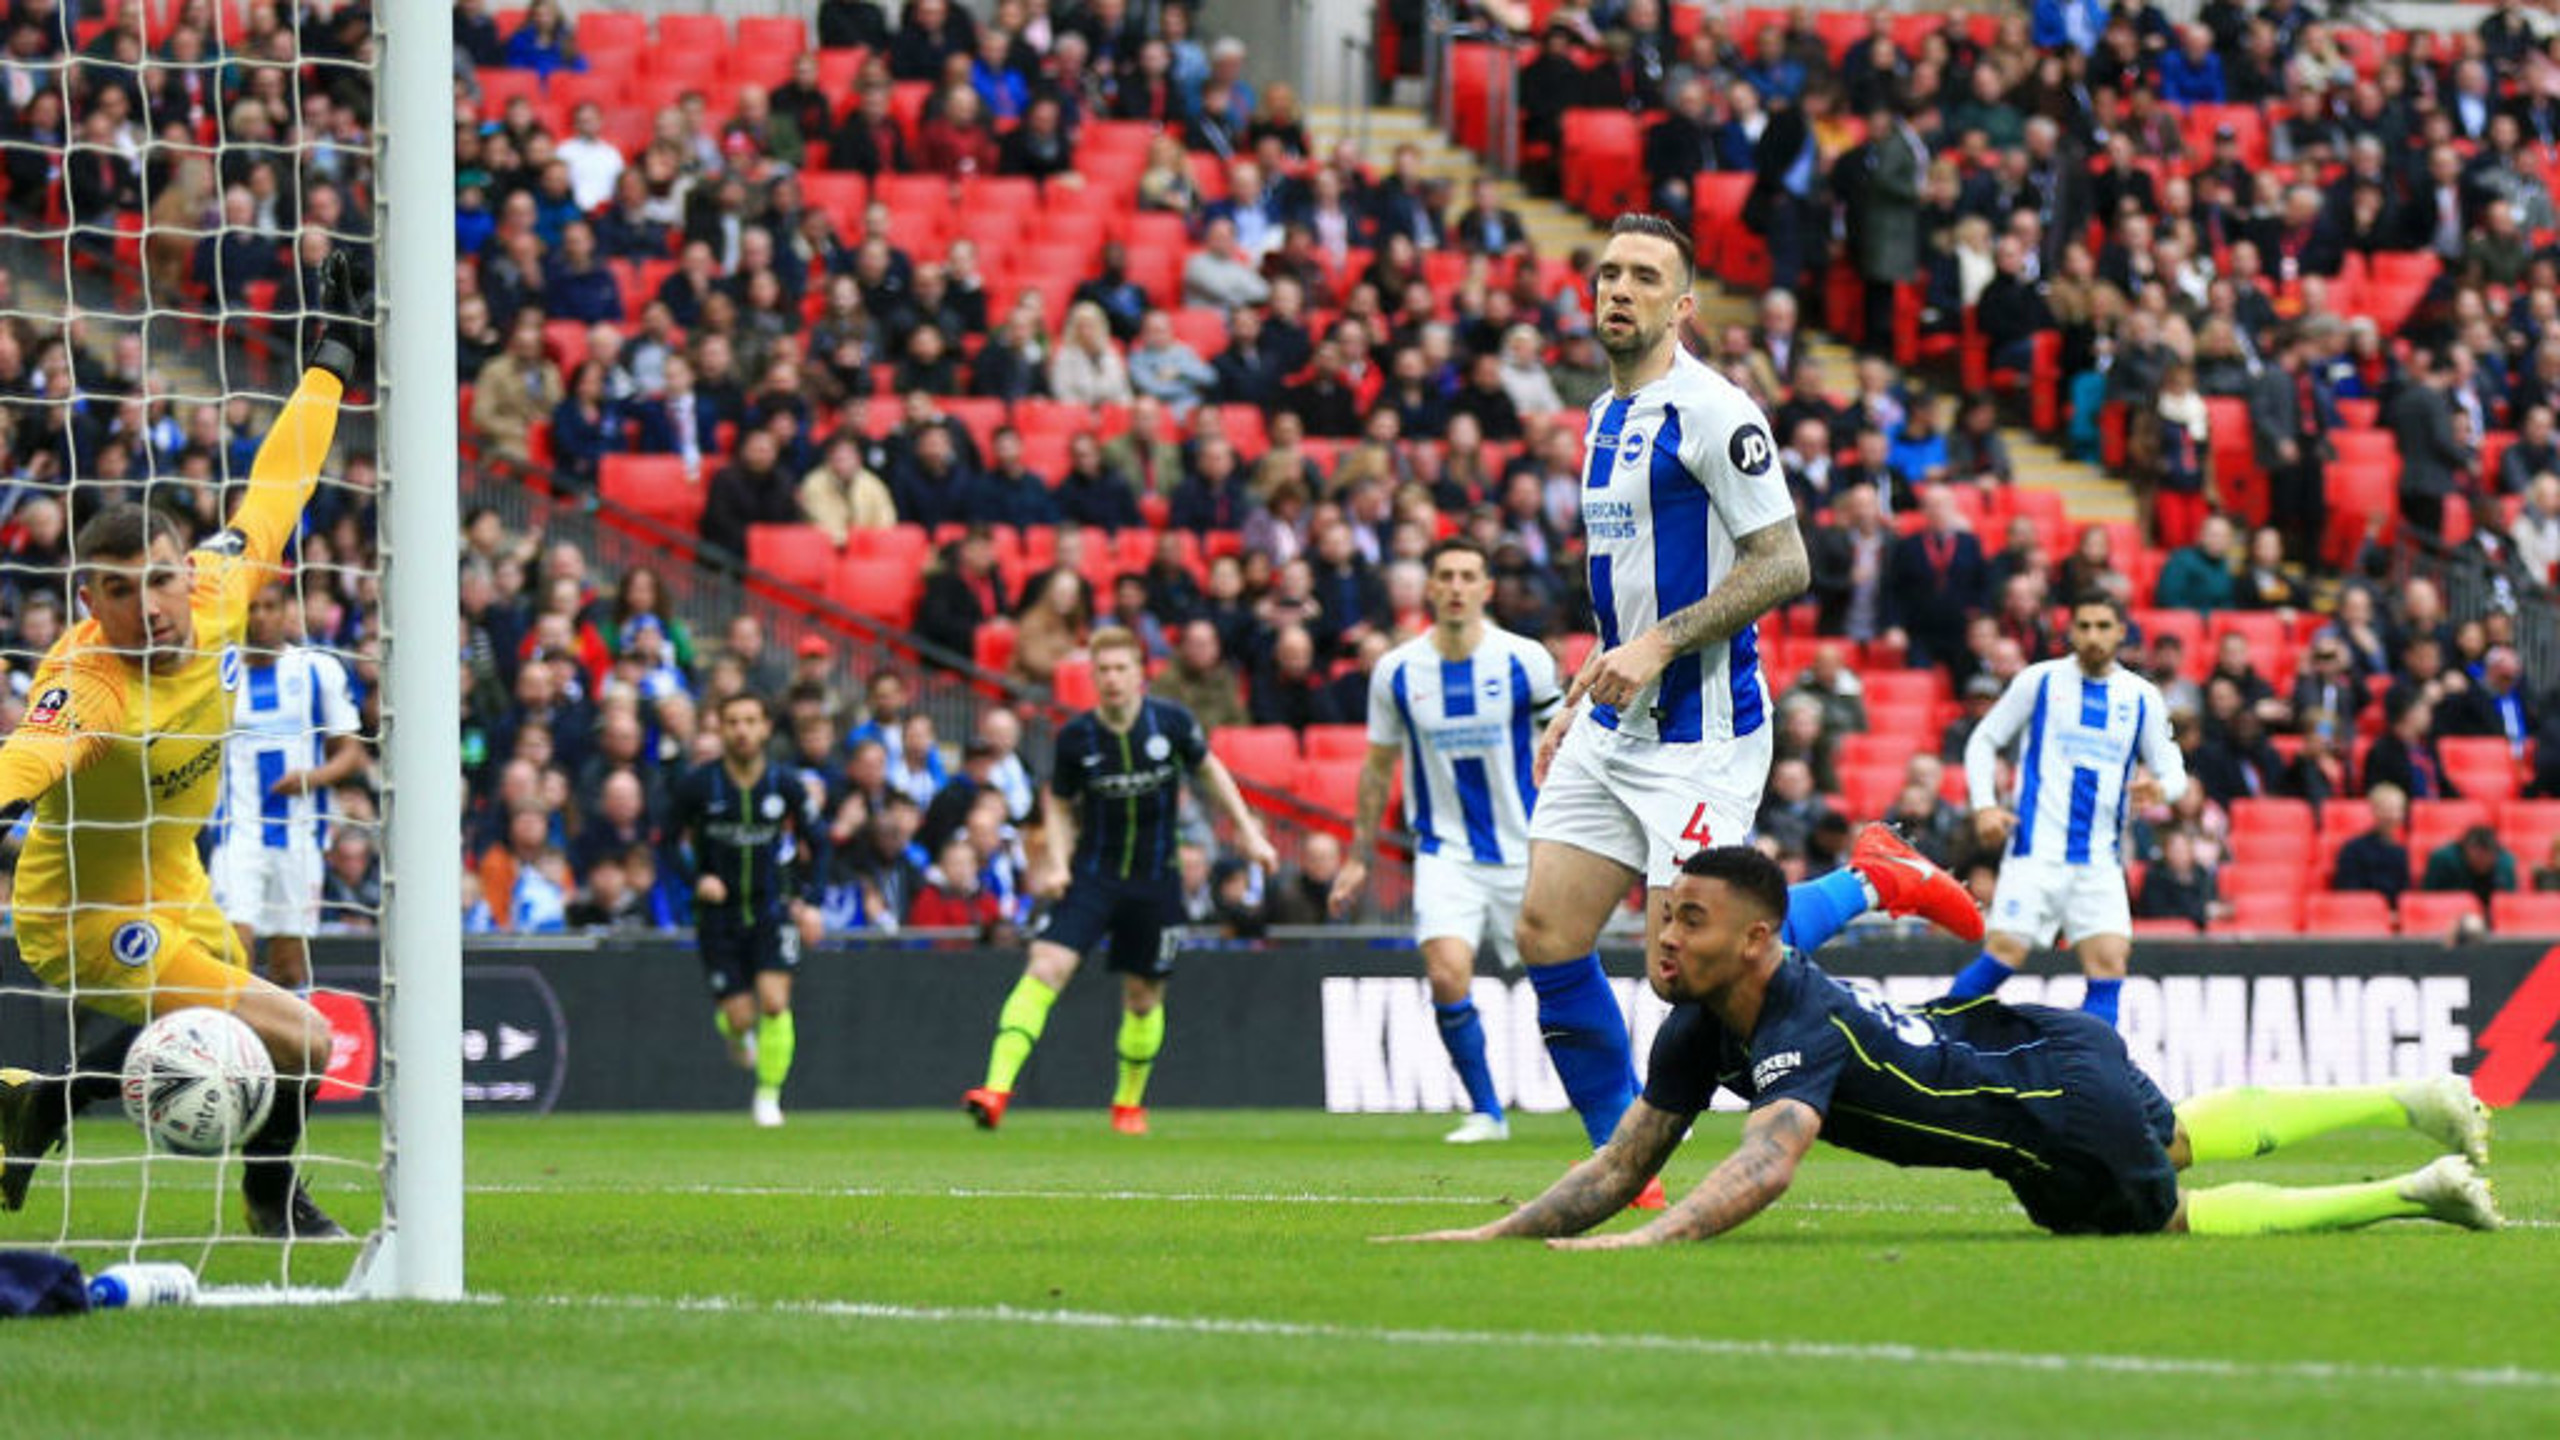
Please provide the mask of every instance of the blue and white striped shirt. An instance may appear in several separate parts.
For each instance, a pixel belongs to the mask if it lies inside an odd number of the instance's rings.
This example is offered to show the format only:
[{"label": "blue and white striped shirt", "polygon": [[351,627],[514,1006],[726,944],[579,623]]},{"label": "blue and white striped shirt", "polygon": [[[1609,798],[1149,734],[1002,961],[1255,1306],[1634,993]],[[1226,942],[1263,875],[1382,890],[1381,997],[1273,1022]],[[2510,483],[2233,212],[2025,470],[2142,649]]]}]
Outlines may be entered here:
[{"label": "blue and white striped shirt", "polygon": [[1406,821],[1422,854],[1444,854],[1486,865],[1526,865],[1528,822],[1537,796],[1532,777],[1539,728],[1561,699],[1553,658],[1540,644],[1488,624],[1473,654],[1459,659],[1444,658],[1428,633],[1399,645],[1379,661],[1370,678],[1368,737],[1372,744],[1402,748]]},{"label": "blue and white striped shirt", "polygon": [[2150,770],[2171,802],[2187,788],[2182,755],[2172,741],[2163,697],[2147,679],[2116,666],[2103,677],[2087,677],[2074,657],[2037,662],[2021,671],[1973,732],[1966,746],[1965,767],[1972,805],[1978,810],[1998,803],[1998,758],[2015,742],[2022,741],[2014,808],[2019,818],[2010,843],[2010,856],[2121,867],[2128,792],[2137,760]]}]

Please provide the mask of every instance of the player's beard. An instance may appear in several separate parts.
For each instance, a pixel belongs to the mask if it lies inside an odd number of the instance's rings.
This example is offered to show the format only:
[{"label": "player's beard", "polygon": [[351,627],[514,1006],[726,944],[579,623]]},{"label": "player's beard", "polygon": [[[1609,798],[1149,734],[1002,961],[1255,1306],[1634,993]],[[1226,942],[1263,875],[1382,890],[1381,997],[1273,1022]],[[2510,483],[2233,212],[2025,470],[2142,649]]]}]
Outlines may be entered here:
[{"label": "player's beard", "polygon": [[1613,361],[1633,361],[1650,354],[1660,343],[1667,330],[1667,326],[1647,327],[1639,321],[1631,324],[1625,332],[1615,334],[1604,325],[1597,329],[1602,349]]}]

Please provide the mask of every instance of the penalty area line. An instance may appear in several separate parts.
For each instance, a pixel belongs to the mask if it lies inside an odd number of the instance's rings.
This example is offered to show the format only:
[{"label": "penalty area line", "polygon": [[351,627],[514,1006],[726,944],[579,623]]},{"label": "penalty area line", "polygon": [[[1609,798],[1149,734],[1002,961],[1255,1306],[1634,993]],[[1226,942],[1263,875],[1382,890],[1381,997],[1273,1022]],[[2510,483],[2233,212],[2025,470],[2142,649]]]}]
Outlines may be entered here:
[{"label": "penalty area line", "polygon": [[2162,1355],[2012,1351],[1864,1342],[1729,1339],[1646,1333],[1554,1332],[1378,1327],[1255,1318],[1116,1313],[1052,1309],[920,1306],[854,1301],[766,1301],[713,1297],[588,1296],[531,1296],[524,1302],[547,1308],[652,1311],[691,1315],[774,1315],[882,1323],[1113,1332],[1197,1337],[1346,1342],[1369,1346],[1536,1351],[1638,1351],[1699,1357],[2044,1373],[2098,1373],[2251,1383],[2274,1380],[2314,1384],[2357,1382],[2485,1391],[2560,1390],[2560,1373],[2516,1367],[2433,1367],[2318,1361],[2241,1361]]}]

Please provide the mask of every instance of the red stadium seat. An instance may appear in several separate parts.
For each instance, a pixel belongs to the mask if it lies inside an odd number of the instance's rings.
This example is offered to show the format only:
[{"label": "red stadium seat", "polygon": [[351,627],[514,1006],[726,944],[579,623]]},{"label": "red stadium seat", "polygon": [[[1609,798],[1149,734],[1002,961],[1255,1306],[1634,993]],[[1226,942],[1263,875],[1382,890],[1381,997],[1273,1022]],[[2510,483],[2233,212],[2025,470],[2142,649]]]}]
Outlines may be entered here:
[{"label": "red stadium seat", "polygon": [[2560,893],[2502,893],[2492,897],[2490,916],[2491,928],[2501,935],[2560,935]]},{"label": "red stadium seat", "polygon": [[2543,864],[2555,840],[2560,840],[2560,800],[2511,800],[2499,807],[2497,823],[2501,842],[2517,858],[2520,868]]},{"label": "red stadium seat", "polygon": [[2236,851],[2253,859],[2262,846],[2300,856],[2306,852],[2317,827],[2314,814],[2307,801],[2275,798],[2240,798],[2230,805],[2233,844]]},{"label": "red stadium seat", "polygon": [[898,629],[910,629],[921,590],[921,573],[912,565],[900,559],[876,559],[849,555],[842,558],[828,579],[827,597],[844,608]]},{"label": "red stadium seat", "polygon": [[2517,764],[2504,737],[2444,737],[2437,744],[2448,775],[2464,799],[2495,804],[2515,798],[2522,789]]},{"label": "red stadium seat", "polygon": [[[1288,786],[1289,792],[1301,803],[1342,817],[1346,823],[1356,816],[1357,794],[1362,767],[1360,760],[1328,760],[1302,759],[1297,765]],[[1348,833],[1346,824],[1336,828],[1338,833]]]},{"label": "red stadium seat", "polygon": [[1000,674],[1006,671],[1011,664],[1018,636],[1017,628],[1012,621],[999,618],[981,625],[973,634],[973,662],[979,669]]},{"label": "red stadium seat", "polygon": [[[2273,859],[2266,863],[2235,863],[2224,865],[2216,872],[2217,888],[2225,899],[2235,899],[2241,895],[2302,894],[2307,888],[2302,860],[2308,855],[2307,839],[2304,851],[2295,853],[2293,858]],[[2250,851],[2236,850],[2237,854],[2248,855]]]},{"label": "red stadium seat", "polygon": [[1079,711],[1092,708],[1099,700],[1093,678],[1090,658],[1079,655],[1063,660],[1051,676],[1052,702],[1063,708]]},{"label": "red stadium seat", "polygon": [[2493,807],[2486,803],[2463,800],[2421,800],[2412,803],[2408,834],[2408,842],[2414,874],[2422,871],[2428,857],[2433,851],[2455,840],[2470,827],[2492,823]]},{"label": "red stadium seat", "polygon": [[796,524],[777,525],[755,524],[748,527],[747,563],[751,572],[759,578],[812,591],[823,591],[837,561],[837,550],[824,532],[813,526]]},{"label": "red stadium seat", "polygon": [[1236,775],[1273,788],[1287,789],[1292,784],[1300,757],[1298,735],[1284,726],[1245,726],[1220,728],[1210,735],[1210,750]]},{"label": "red stadium seat", "polygon": [[672,456],[636,455],[606,455],[600,463],[599,486],[602,498],[691,535],[698,527],[705,496],[705,485],[685,479],[681,460]]},{"label": "red stadium seat", "polygon": [[[2297,890],[2271,893],[2256,892],[2229,897],[2230,915],[2212,926],[2218,932],[2272,934],[2296,933],[2304,928],[2304,898]],[[2382,906],[2380,922],[2375,928],[2386,932],[2390,926],[2388,906]],[[2377,906],[2381,905],[2379,897],[2366,897],[2374,900]]]},{"label": "red stadium seat", "polygon": [[659,53],[686,52],[719,56],[726,54],[732,47],[727,23],[718,15],[682,14],[669,13],[659,15],[657,40]]},{"label": "red stadium seat", "polygon": [[613,11],[589,10],[576,16],[574,27],[578,49],[589,56],[599,50],[647,50],[650,41],[647,16],[641,14]]},{"label": "red stadium seat", "polygon": [[1365,726],[1357,724],[1309,726],[1302,734],[1304,754],[1311,761],[1365,760],[1370,744]]},{"label": "red stadium seat", "polygon": [[806,21],[795,16],[781,15],[739,16],[736,22],[736,48],[742,51],[778,53],[787,56],[795,56],[809,47],[810,38]]},{"label": "red stadium seat", "polygon": [[808,172],[798,176],[804,203],[829,215],[848,242],[859,232],[864,210],[869,198],[869,183],[866,177],[856,173]]},{"label": "red stadium seat", "polygon": [[2467,893],[2411,891],[2402,896],[2399,915],[2401,933],[2413,938],[2450,939],[2458,922],[2467,917],[2480,917],[2481,913],[2477,897]]},{"label": "red stadium seat", "polygon": [[2365,934],[2382,935],[2392,933],[2393,917],[2389,903],[2379,894],[2361,892],[2312,894],[2305,904],[2304,933],[2327,935]]}]

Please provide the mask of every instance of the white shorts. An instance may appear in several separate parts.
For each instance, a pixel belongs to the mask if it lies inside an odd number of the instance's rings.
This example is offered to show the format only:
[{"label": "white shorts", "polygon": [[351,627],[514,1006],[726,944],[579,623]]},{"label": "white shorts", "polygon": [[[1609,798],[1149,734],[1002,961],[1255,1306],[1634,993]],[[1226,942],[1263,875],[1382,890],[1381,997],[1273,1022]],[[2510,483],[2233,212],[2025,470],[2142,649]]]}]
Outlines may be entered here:
[{"label": "white shorts", "polygon": [[1559,842],[1610,859],[1643,875],[1649,889],[1669,888],[1683,859],[1700,849],[1748,842],[1771,763],[1772,726],[1765,724],[1750,736],[1676,744],[1627,738],[1582,716],[1568,730],[1535,805],[1529,832],[1531,840]]},{"label": "white shorts", "polygon": [[316,845],[296,844],[274,849],[253,843],[226,843],[215,848],[208,868],[216,905],[233,924],[247,926],[257,937],[280,936],[309,939],[318,932],[323,879],[322,857]]},{"label": "white shorts", "polygon": [[2001,863],[1986,928],[2042,948],[2060,931],[2064,945],[2073,947],[2091,936],[2132,934],[2125,871],[2113,864],[2073,864],[2045,858],[2010,856]]},{"label": "white shorts", "polygon": [[1519,966],[1515,929],[1526,889],[1527,865],[1483,865],[1441,854],[1416,854],[1413,875],[1413,904],[1416,944],[1439,939],[1456,939],[1481,952],[1488,943],[1506,970]]}]

